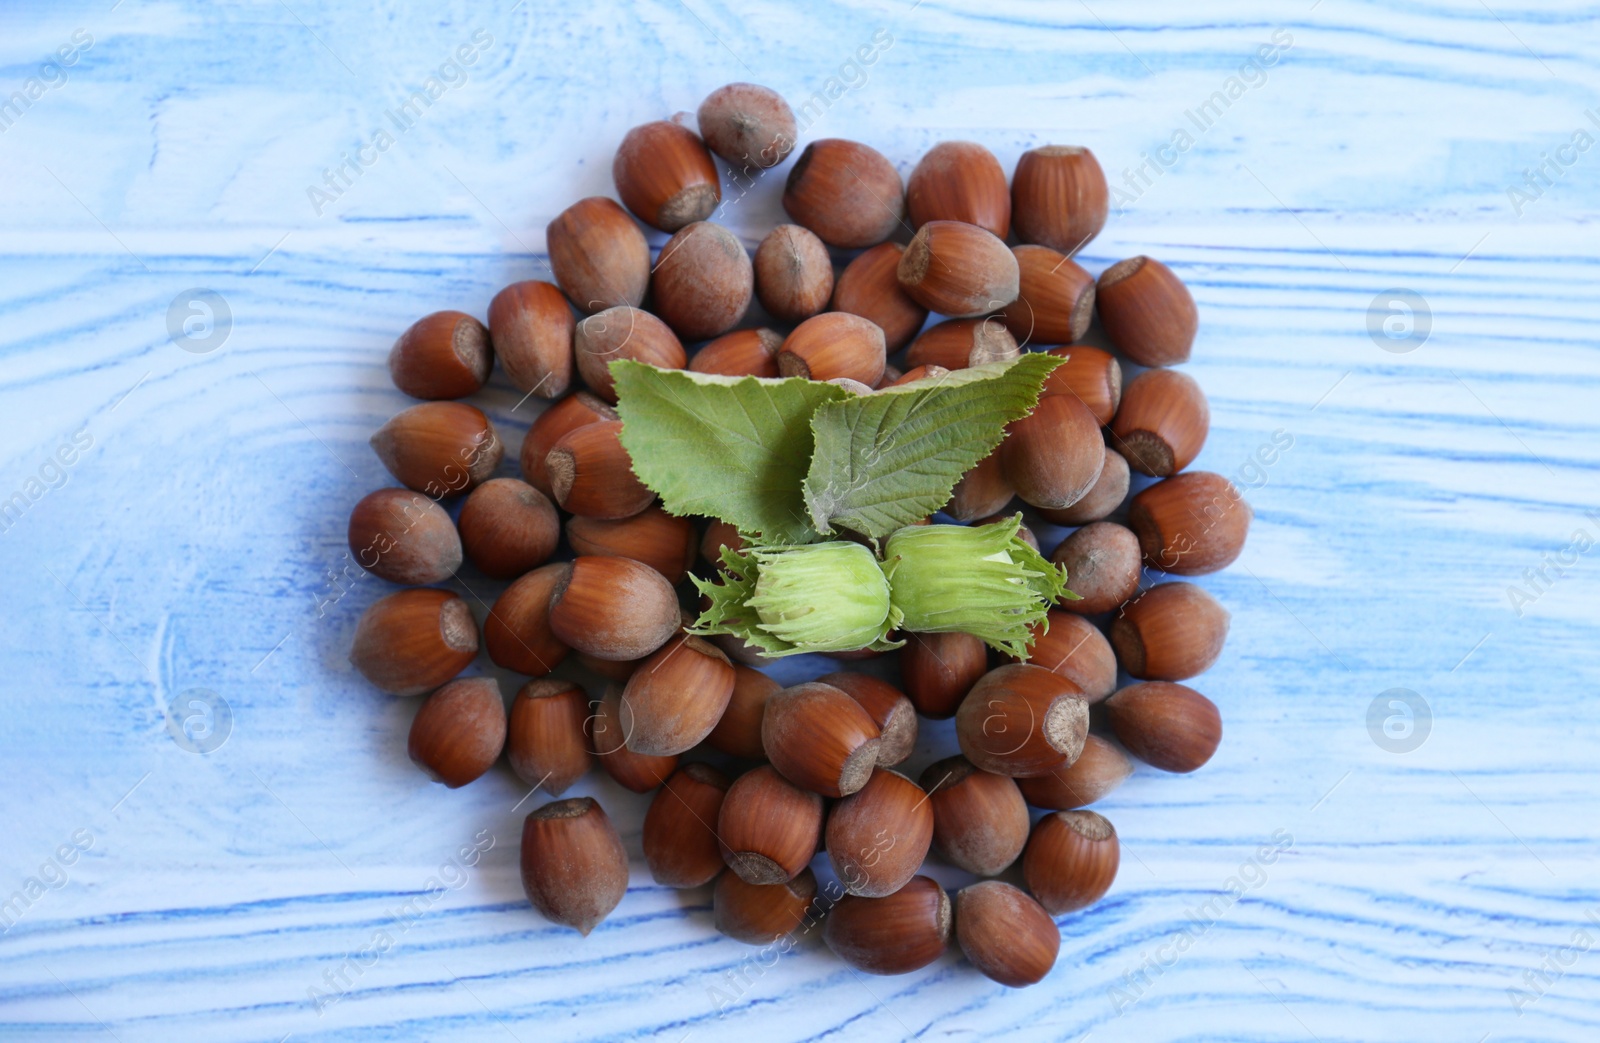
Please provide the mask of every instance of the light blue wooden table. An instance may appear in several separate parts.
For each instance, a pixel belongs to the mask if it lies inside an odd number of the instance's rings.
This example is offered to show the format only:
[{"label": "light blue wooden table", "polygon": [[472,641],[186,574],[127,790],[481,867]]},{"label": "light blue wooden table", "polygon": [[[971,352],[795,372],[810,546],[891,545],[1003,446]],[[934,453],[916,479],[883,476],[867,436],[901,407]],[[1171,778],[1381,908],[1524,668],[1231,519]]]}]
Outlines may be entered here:
[{"label": "light blue wooden table", "polygon": [[[1592,1040],[1600,1037],[1600,886],[1596,881],[1600,402],[1596,229],[1600,206],[1600,9],[1584,3],[1164,3],[909,0],[871,5],[684,2],[319,5],[102,0],[0,14],[0,140],[0,454],[3,723],[0,773],[0,1037],[10,1040],[969,1040]],[[1060,964],[1041,987],[1007,993],[952,957],[905,978],[861,979],[814,944],[753,973],[744,948],[710,929],[707,894],[654,887],[637,853],[643,799],[591,778],[634,855],[633,886],[614,916],[585,941],[528,909],[515,873],[523,788],[504,770],[458,793],[428,784],[402,752],[413,703],[379,696],[344,661],[354,622],[384,584],[348,568],[344,519],[357,498],[388,481],[365,438],[404,403],[382,365],[392,338],[416,316],[445,307],[481,313],[503,283],[543,275],[543,225],[575,198],[610,191],[610,154],[627,127],[683,109],[730,79],[765,81],[814,113],[807,135],[869,140],[907,171],[930,144],[950,136],[986,142],[1008,164],[1035,143],[1088,144],[1123,194],[1087,265],[1144,252],[1166,259],[1194,288],[1204,326],[1191,370],[1210,394],[1215,426],[1198,466],[1236,476],[1256,513],[1240,564],[1205,582],[1234,612],[1229,649],[1199,685],[1222,706],[1227,736],[1217,759],[1192,778],[1142,770],[1104,806],[1125,841],[1123,872],[1102,905],[1063,919]],[[780,174],[761,180],[725,217],[750,243],[779,219]],[[499,375],[478,399],[514,446],[534,413]],[[387,116],[432,75],[442,95],[404,130]],[[333,197],[324,175],[348,155],[373,160]],[[1248,461],[1278,431],[1294,446],[1265,469]],[[478,835],[494,842],[474,867],[451,862]],[[866,67],[848,63],[880,31],[889,41]],[[1277,34],[1282,54],[1269,69],[1247,64]],[[1236,75],[1238,97],[1189,119]],[[921,761],[950,735],[930,727]],[[422,916],[391,912],[422,894]],[[446,66],[464,43],[474,64]]]}]

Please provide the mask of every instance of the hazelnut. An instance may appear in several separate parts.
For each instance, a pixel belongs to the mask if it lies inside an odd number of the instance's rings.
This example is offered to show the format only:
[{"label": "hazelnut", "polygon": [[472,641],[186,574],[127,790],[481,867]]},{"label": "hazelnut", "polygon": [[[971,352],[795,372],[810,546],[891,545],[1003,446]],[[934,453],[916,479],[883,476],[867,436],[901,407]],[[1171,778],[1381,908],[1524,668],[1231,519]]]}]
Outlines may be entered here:
[{"label": "hazelnut", "polygon": [[675,122],[656,121],[633,128],[624,137],[613,162],[613,179],[622,202],[637,218],[662,231],[672,233],[693,222],[706,220],[715,209],[721,198],[719,176],[709,151],[698,135]]},{"label": "hazelnut", "polygon": [[1035,825],[1023,856],[1023,875],[1028,888],[1047,912],[1058,915],[1085,908],[1102,898],[1114,880],[1120,860],[1118,837],[1110,822],[1094,811],[1076,810],[1054,812],[1045,816]]},{"label": "hazelnut", "polygon": [[1155,483],[1134,496],[1129,508],[1128,525],[1137,535],[1147,565],[1176,575],[1191,576],[1215,572],[1236,561],[1243,548],[1253,510],[1232,482],[1214,472],[1185,472]]},{"label": "hazelnut", "polygon": [[638,659],[619,661],[602,660],[584,653],[575,653],[575,659],[583,668],[609,681],[619,684],[625,683],[644,660]]},{"label": "hazelnut", "polygon": [[412,585],[437,583],[453,575],[462,563],[462,543],[448,513],[431,499],[408,489],[381,489],[367,495],[352,509],[348,529],[348,544],[353,558],[367,571],[391,582]]},{"label": "hazelnut", "polygon": [[619,440],[623,425],[621,421],[606,421],[580,427],[569,432],[556,442],[544,461],[555,498],[562,508],[574,514],[601,519],[622,519],[638,514],[654,502],[654,493],[635,477],[629,456]]},{"label": "hazelnut", "polygon": [[1081,751],[1088,725],[1088,706],[1083,689],[1064,676],[1028,663],[997,667],[978,681],[964,699],[956,715],[956,734],[962,752],[976,767],[997,774],[1022,777],[1044,774],[1074,761]]},{"label": "hazelnut", "polygon": [[718,876],[713,894],[713,921],[717,929],[726,936],[751,945],[765,945],[799,928],[807,918],[809,909],[818,894],[814,875],[808,867],[792,880],[768,885],[747,883],[733,871]]},{"label": "hazelnut", "polygon": [[693,763],[678,768],[656,793],[643,821],[642,848],[654,882],[672,888],[691,888],[710,883],[724,868],[715,828],[729,785],[727,777],[707,764]]},{"label": "hazelnut", "polygon": [[866,710],[841,690],[825,683],[811,682],[786,688],[768,698],[762,722],[762,741],[768,760],[792,783],[822,795],[836,798],[856,792],[867,782],[877,762],[880,730]]},{"label": "hazelnut", "polygon": [[562,562],[545,565],[521,576],[502,593],[491,608],[484,624],[484,644],[491,660],[497,665],[520,674],[537,677],[547,674],[567,656],[568,648],[555,635],[550,626],[550,602],[552,594],[565,579],[570,569],[569,563]]},{"label": "hazelnut", "polygon": [[675,590],[659,572],[627,557],[582,556],[563,566],[567,574],[556,582],[549,604],[550,629],[567,646],[604,660],[619,661],[644,657],[664,645],[682,626]]},{"label": "hazelnut", "polygon": [[1128,384],[1111,426],[1112,444],[1126,459],[1134,470],[1157,477],[1166,477],[1186,468],[1199,453],[1209,432],[1209,404],[1197,382],[1184,373],[1166,368],[1144,371]]},{"label": "hazelnut", "polygon": [[1104,466],[1105,454],[1098,421],[1081,401],[1069,395],[1043,396],[1031,414],[1008,425],[1007,436],[999,449],[1004,476],[1024,501],[1036,507],[1058,509],[1074,505],[1092,489]]},{"label": "hazelnut", "polygon": [[723,860],[743,881],[753,884],[776,884],[791,880],[805,870],[816,850],[823,819],[822,797],[792,785],[770,766],[761,766],[737,778],[728,790],[718,817],[717,834],[721,841]]},{"label": "hazelnut", "polygon": [[659,756],[683,753],[702,741],[715,727],[730,701],[735,681],[734,668],[721,650],[702,638],[679,633],[648,658],[629,677],[622,698],[623,720],[630,726],[626,744],[635,752]]},{"label": "hazelnut", "polygon": [[678,755],[658,756],[637,753],[627,747],[629,721],[621,712],[621,688],[613,685],[608,687],[601,699],[590,704],[591,713],[585,722],[585,731],[591,749],[608,775],[621,786],[636,793],[647,793],[661,785],[679,767]]},{"label": "hazelnut", "polygon": [[824,940],[828,947],[849,965],[861,971],[874,974],[903,974],[923,968],[940,958],[947,948],[952,926],[951,905],[943,888],[929,877],[917,876],[894,894],[875,898],[852,895],[843,895],[829,913],[824,926]]},{"label": "hazelnut", "polygon": [[391,378],[398,389],[413,397],[424,399],[458,399],[475,392],[488,380],[493,364],[494,354],[484,327],[477,319],[458,311],[440,311],[421,318],[401,334],[392,348],[388,362]]},{"label": "hazelnut", "polygon": [[980,227],[955,221],[931,221],[922,226],[903,253],[896,272],[901,287],[913,299],[931,311],[954,318],[973,317],[1001,309],[1015,301],[1019,291],[1019,272],[1016,258],[1001,240]]},{"label": "hazelnut", "polygon": [[758,646],[749,644],[737,637],[727,634],[719,634],[712,638],[713,642],[729,656],[730,660],[749,666],[760,667],[769,665],[771,661]]},{"label": "hazelnut", "polygon": [[635,220],[614,201],[605,197],[589,197],[570,206],[547,225],[547,251],[556,282],[582,313],[591,313],[615,306],[638,306],[643,302],[648,285],[651,260],[647,239]]},{"label": "hazelnut", "polygon": [[525,783],[558,796],[581,778],[589,770],[591,759],[584,733],[584,724],[589,715],[588,699],[582,687],[570,681],[544,679],[530,681],[520,689],[511,705],[506,753],[513,772]]},{"label": "hazelnut", "polygon": [[729,376],[752,376],[766,378],[776,378],[780,376],[776,358],[784,339],[782,335],[768,328],[754,328],[733,331],[713,340],[701,347],[689,361],[688,368],[696,372]]},{"label": "hazelnut", "polygon": [[435,781],[452,788],[464,786],[485,774],[500,756],[506,740],[507,718],[498,681],[491,677],[470,677],[449,682],[426,698],[413,721],[408,738],[408,756]]},{"label": "hazelnut", "polygon": [[922,381],[935,382],[948,375],[950,370],[938,365],[919,365],[902,374],[890,366],[886,366],[884,378],[880,382],[876,390],[882,390],[887,387],[897,387]]},{"label": "hazelnut", "polygon": [[887,356],[882,331],[873,323],[857,316],[839,312],[828,312],[808,319],[798,325],[786,338],[777,357],[778,368],[783,376],[823,381],[845,378],[860,382],[869,391],[882,376]]},{"label": "hazelnut", "polygon": [[788,156],[797,141],[797,128],[793,111],[780,95],[768,88],[750,83],[731,83],[715,90],[702,102],[697,115],[700,133],[709,148],[736,169],[767,168],[775,166]]},{"label": "hazelnut", "polygon": [[953,489],[951,499],[942,510],[960,523],[971,523],[979,519],[1002,512],[1015,496],[1015,492],[1005,479],[998,448],[965,474]]},{"label": "hazelnut", "polygon": [[899,284],[897,271],[904,248],[896,243],[886,242],[862,252],[843,269],[835,283],[832,304],[833,310],[858,315],[878,325],[883,331],[887,352],[892,354],[907,345],[922,327],[929,311],[906,294]]},{"label": "hazelnut", "polygon": [[751,760],[765,760],[765,754],[761,739],[761,723],[767,701],[783,687],[761,671],[736,663],[733,667],[735,678],[733,692],[720,720],[707,737],[707,743],[713,748],[728,755]]},{"label": "hazelnut", "polygon": [[[1016,535],[1036,551],[1040,550],[1040,545],[1036,535],[1028,525],[1019,525]],[[1007,520],[1014,515],[1009,512],[998,512],[987,517],[979,519],[972,524],[979,526],[999,523]]]},{"label": "hazelnut", "polygon": [[1138,598],[1127,603],[1113,620],[1109,636],[1124,669],[1137,679],[1179,681],[1195,677],[1210,668],[1221,654],[1229,628],[1230,616],[1226,609],[1204,589],[1187,582],[1172,582],[1154,586]]},{"label": "hazelnut", "polygon": [[1051,774],[1016,780],[1026,802],[1036,807],[1053,810],[1071,810],[1097,802],[1116,789],[1133,772],[1132,760],[1114,743],[1092,733],[1086,737],[1083,750],[1078,759],[1069,766],[1055,770]]},{"label": "hazelnut", "polygon": [[502,367],[513,386],[526,393],[553,400],[565,394],[571,385],[574,365],[573,346],[575,321],[569,301],[556,286],[546,282],[530,280],[514,283],[504,288],[493,298],[489,311],[489,334]]},{"label": "hazelnut", "polygon": [[1046,377],[1040,395],[1069,394],[1080,399],[1090,410],[1101,425],[1110,425],[1120,403],[1123,387],[1122,369],[1116,358],[1107,351],[1087,345],[1073,345],[1048,350],[1048,354],[1066,360]]},{"label": "hazelnut", "polygon": [[486,575],[496,579],[509,579],[520,576],[547,561],[555,549],[560,537],[560,521],[554,507],[543,493],[524,482],[510,478],[496,478],[484,483],[473,491],[464,502],[458,520],[461,542],[469,559]]},{"label": "hazelnut", "polygon": [[521,874],[524,890],[534,908],[549,920],[574,928],[585,936],[616,907],[627,890],[628,876],[627,855],[618,833],[598,803],[590,797],[557,800],[532,811],[525,820],[521,845]]},{"label": "hazelnut", "polygon": [[369,442],[382,463],[403,485],[437,499],[465,492],[486,480],[493,473],[503,456],[503,446],[486,416],[479,409],[460,402],[436,401],[417,404],[394,416],[374,433]]},{"label": "hazelnut", "polygon": [[1026,661],[1066,677],[1080,688],[1089,704],[1103,701],[1115,690],[1117,679],[1117,659],[1107,638],[1097,627],[1081,616],[1052,608],[1047,615],[1048,630],[1038,626],[1033,628],[1034,636]]},{"label": "hazelnut", "polygon": [[1021,156],[1013,176],[1012,193],[1014,228],[1022,242],[1042,244],[1071,256],[1096,236],[1104,226],[1108,211],[1108,189],[1102,169],[1091,151],[1085,148],[1053,145],[1030,150]]},{"label": "hazelnut", "polygon": [[919,228],[930,221],[941,220],[965,222],[983,228],[1002,239],[1008,234],[1011,215],[1011,200],[1004,171],[992,152],[978,143],[950,141],[937,144],[921,158],[908,180],[906,202],[912,228]]},{"label": "hazelnut", "polygon": [[402,589],[377,601],[364,612],[357,624],[349,658],[360,674],[381,690],[400,696],[418,695],[435,689],[461,672],[474,658],[479,646],[478,628],[465,601],[450,591],[426,587]]},{"label": "hazelnut", "polygon": [[560,438],[570,431],[587,424],[618,419],[618,415],[612,407],[587,391],[580,391],[552,404],[535,419],[525,437],[520,450],[520,466],[524,479],[547,497],[554,495],[544,463],[549,452]]},{"label": "hazelnut", "polygon": [[932,325],[915,339],[907,352],[906,361],[909,366],[935,365],[948,370],[956,370],[1019,357],[1017,342],[1003,324],[994,317],[971,319],[952,319]]},{"label": "hazelnut", "polygon": [[619,359],[628,359],[666,369],[684,369],[687,357],[681,343],[668,325],[651,313],[630,306],[620,306],[601,311],[587,317],[576,325],[573,342],[576,365],[584,381],[598,396],[613,404],[617,397],[609,364]]},{"label": "hazelnut", "polygon": [[958,755],[937,762],[923,771],[921,787],[928,792],[934,819],[933,844],[945,859],[957,867],[980,876],[998,876],[1019,857],[1028,838],[1030,823],[1027,806],[1014,779],[976,769],[966,758]]},{"label": "hazelnut", "polygon": [[[742,243],[726,227],[702,220],[683,227],[663,246],[651,278],[652,308],[682,340],[697,341],[723,334],[738,324],[748,309],[754,285],[752,262]],[[680,360],[674,368],[683,368]]]},{"label": "hazelnut", "polygon": [[829,378],[825,382],[842,388],[856,396],[862,396],[871,394],[877,389],[853,378],[844,376]]},{"label": "hazelnut", "polygon": [[978,882],[959,891],[954,901],[956,937],[964,955],[984,975],[1007,987],[1020,988],[1040,982],[1054,966],[1060,948],[1060,932],[1050,914],[1033,898],[1011,884],[992,880]]},{"label": "hazelnut", "polygon": [[918,731],[916,710],[904,693],[888,682],[866,674],[850,672],[835,672],[821,676],[818,681],[840,689],[862,706],[880,729],[877,763],[879,767],[892,767],[908,758],[915,747]]},{"label": "hazelnut", "polygon": [[1097,521],[1081,527],[1066,538],[1051,556],[1052,563],[1066,566],[1068,587],[1080,596],[1080,600],[1063,600],[1060,607],[1080,615],[1093,615],[1113,610],[1138,593],[1141,572],[1141,553],[1138,537],[1124,526],[1109,522]]},{"label": "hazelnut", "polygon": [[1038,508],[1040,515],[1053,524],[1065,526],[1079,526],[1104,519],[1117,510],[1126,498],[1131,482],[1130,470],[1125,458],[1108,447],[1104,449],[1104,463],[1100,476],[1085,495],[1070,507],[1059,509]]},{"label": "hazelnut", "polygon": [[1189,359],[1198,324],[1196,305],[1187,288],[1167,266],[1151,258],[1140,256],[1118,262],[1100,275],[1097,291],[1097,308],[1107,336],[1122,353],[1138,364],[1152,367],[1173,365]]},{"label": "hazelnut", "polygon": [[901,651],[900,665],[904,690],[920,715],[934,719],[945,719],[955,716],[958,708],[970,689],[986,673],[988,666],[987,648],[982,639],[970,634],[954,632],[950,633],[912,633],[906,635],[907,642]]},{"label": "hazelnut", "polygon": [[1184,685],[1162,681],[1149,681],[1128,686],[1115,693],[1105,704],[1111,727],[1119,741],[1136,757],[1155,768],[1176,773],[1192,772],[1207,763],[1219,746],[1222,735],[1220,715],[1215,704],[1195,690]]},{"label": "hazelnut", "polygon": [[736,526],[712,518],[700,543],[700,553],[704,560],[713,567],[721,563],[720,553],[723,547],[736,551],[742,549],[744,545],[743,540],[739,537]]},{"label": "hazelnut", "polygon": [[[878,658],[885,653],[869,648],[859,648],[851,650],[830,651],[821,654],[840,662],[857,662]],[[924,525],[929,524],[928,519],[913,523],[913,525]],[[857,542],[861,542],[861,538],[857,538]]]},{"label": "hazelnut", "polygon": [[763,307],[776,318],[786,322],[798,322],[826,310],[834,288],[833,268],[826,246],[814,233],[798,225],[782,224],[769,233],[759,246],[754,261],[755,291]]},{"label": "hazelnut", "polygon": [[860,790],[836,802],[829,811],[826,827],[826,846],[831,864],[849,894],[881,897],[896,892],[915,876],[927,854],[934,833],[934,815],[926,794],[917,784],[898,773],[878,767]]},{"label": "hazelnut", "polygon": [[674,586],[684,579],[693,563],[696,546],[693,524],[688,518],[671,516],[657,506],[652,506],[628,518],[613,520],[576,516],[567,521],[567,538],[576,555],[626,557],[646,564],[660,572]]},{"label": "hazelnut", "polygon": [[864,144],[840,139],[821,139],[808,145],[790,170],[782,200],[784,209],[794,221],[817,234],[825,243],[844,250],[873,246],[889,238],[903,221],[904,193],[900,175],[884,155]]},{"label": "hazelnut", "polygon": [[1003,310],[1002,319],[1019,344],[1051,344],[1072,343],[1084,337],[1093,316],[1096,284],[1093,276],[1063,254],[1044,246],[1022,245],[1013,248],[1019,270],[1019,293],[1017,299]]}]

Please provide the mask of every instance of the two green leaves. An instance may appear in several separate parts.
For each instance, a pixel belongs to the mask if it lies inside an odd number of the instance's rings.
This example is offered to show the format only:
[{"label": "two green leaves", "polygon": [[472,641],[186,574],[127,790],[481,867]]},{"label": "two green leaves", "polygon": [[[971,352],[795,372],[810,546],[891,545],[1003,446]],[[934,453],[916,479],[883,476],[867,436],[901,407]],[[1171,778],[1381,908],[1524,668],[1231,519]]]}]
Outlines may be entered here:
[{"label": "two green leaves", "polygon": [[946,504],[957,481],[1000,443],[1006,424],[1028,414],[1036,404],[1043,381],[1062,360],[1032,352],[1017,359],[954,371],[941,377],[859,396],[835,385],[794,378],[727,377],[656,368],[623,359],[612,364],[624,445],[639,479],[659,495],[669,513],[716,516],[768,544],[808,543],[830,536],[841,527],[877,540],[924,518]]}]

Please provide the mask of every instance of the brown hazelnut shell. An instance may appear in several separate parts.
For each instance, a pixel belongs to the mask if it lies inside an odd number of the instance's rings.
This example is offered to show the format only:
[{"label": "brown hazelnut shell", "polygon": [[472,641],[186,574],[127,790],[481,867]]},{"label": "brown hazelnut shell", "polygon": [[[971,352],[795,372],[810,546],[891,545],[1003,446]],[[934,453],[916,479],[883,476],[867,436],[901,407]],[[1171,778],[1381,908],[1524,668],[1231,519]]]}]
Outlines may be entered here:
[{"label": "brown hazelnut shell", "polygon": [[381,599],[365,610],[357,624],[349,658],[352,664],[375,686],[394,695],[408,696],[426,693],[452,679],[474,659],[479,646],[478,628],[465,601],[450,591],[426,587],[402,589]]},{"label": "brown hazelnut shell", "polygon": [[591,798],[579,797],[555,801],[534,810],[525,819],[521,847],[521,875],[525,893],[536,910],[554,922],[572,927],[585,936],[619,904],[628,887],[627,853],[616,830],[598,803]]},{"label": "brown hazelnut shell", "polygon": [[489,379],[495,355],[483,325],[476,318],[458,311],[439,311],[420,319],[402,333],[393,346],[388,361],[391,378],[398,389],[413,397],[431,400],[462,398],[477,391]]},{"label": "brown hazelnut shell", "polygon": [[525,393],[552,400],[563,396],[571,386],[574,368],[573,341],[575,318],[567,298],[557,286],[544,281],[528,280],[511,284],[495,295],[489,307],[489,333],[502,368],[513,386]]},{"label": "brown hazelnut shell", "polygon": [[505,745],[507,730],[507,717],[498,681],[492,677],[469,677],[449,682],[430,695],[423,703],[413,721],[408,738],[408,756],[434,780],[452,788],[464,786],[485,774],[498,759]]}]

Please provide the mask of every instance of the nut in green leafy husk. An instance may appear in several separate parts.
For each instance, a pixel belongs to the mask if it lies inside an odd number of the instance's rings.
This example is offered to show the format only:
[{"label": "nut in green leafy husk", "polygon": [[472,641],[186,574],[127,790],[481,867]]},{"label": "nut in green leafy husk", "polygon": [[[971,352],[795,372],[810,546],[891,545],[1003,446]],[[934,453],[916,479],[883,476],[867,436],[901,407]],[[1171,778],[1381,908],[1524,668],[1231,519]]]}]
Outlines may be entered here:
[{"label": "nut in green leafy husk", "polygon": [[891,600],[889,576],[870,550],[860,544],[838,541],[805,545],[756,547],[741,551],[722,548],[723,572],[720,583],[693,579],[710,603],[690,632],[704,635],[733,634],[772,657],[809,652],[845,651],[866,648],[885,650],[900,646],[887,637],[899,624],[899,615]]},{"label": "nut in green leafy husk", "polygon": [[892,534],[885,545],[885,560],[879,561],[867,547],[849,541],[722,551],[723,572],[720,583],[694,579],[711,601],[690,633],[733,634],[772,657],[801,653],[894,648],[904,643],[887,639],[891,631],[972,633],[1010,656],[1025,657],[1034,624],[1047,624],[1047,610],[1059,598],[1072,599],[1063,569],[1049,562],[1019,536],[1021,516],[978,527],[939,525],[906,527]]},{"label": "nut in green leafy husk", "polygon": [[1029,627],[1046,620],[1048,609],[1059,598],[1076,599],[1066,588],[1066,570],[1054,565],[1020,537],[1021,514],[1000,522],[976,527],[943,525],[905,527],[890,536],[885,546],[884,569],[892,575],[891,602],[902,618],[900,626],[908,632],[962,632],[975,634],[997,650],[1022,658],[1032,638]]}]

